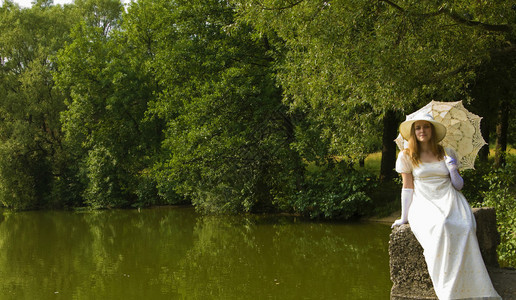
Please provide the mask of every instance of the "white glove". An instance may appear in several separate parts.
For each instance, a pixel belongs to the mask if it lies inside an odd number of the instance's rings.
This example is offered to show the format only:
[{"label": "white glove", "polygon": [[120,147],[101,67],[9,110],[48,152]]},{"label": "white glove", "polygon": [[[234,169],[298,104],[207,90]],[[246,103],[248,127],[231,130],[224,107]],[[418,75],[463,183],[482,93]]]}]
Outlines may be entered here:
[{"label": "white glove", "polygon": [[458,170],[457,162],[456,159],[450,156],[445,156],[445,162],[447,167],[451,174],[452,170]]},{"label": "white glove", "polygon": [[401,214],[401,218],[397,220],[392,224],[391,228],[393,228],[400,225],[408,223],[408,214],[409,208],[411,204],[413,195],[413,189],[405,188],[403,188],[401,194],[401,207],[402,209]]},{"label": "white glove", "polygon": [[455,189],[460,191],[463,188],[464,184],[463,178],[460,175],[458,171],[457,161],[452,157],[448,156],[445,156],[445,162],[450,174],[450,176],[451,182]]}]

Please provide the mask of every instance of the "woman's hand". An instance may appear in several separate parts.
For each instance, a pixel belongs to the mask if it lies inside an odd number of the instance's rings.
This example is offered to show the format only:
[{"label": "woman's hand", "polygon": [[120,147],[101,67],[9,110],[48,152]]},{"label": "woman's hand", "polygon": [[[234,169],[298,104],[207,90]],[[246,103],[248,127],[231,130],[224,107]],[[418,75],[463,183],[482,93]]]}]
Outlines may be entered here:
[{"label": "woman's hand", "polygon": [[405,219],[401,218],[403,219],[397,219],[391,226],[391,228],[393,228],[397,226],[401,226],[400,225],[408,223],[408,221],[409,220]]},{"label": "woman's hand", "polygon": [[412,201],[413,193],[414,192],[413,188],[402,188],[401,197],[401,218],[397,220],[392,224],[391,228],[393,228],[400,225],[408,223],[408,214],[410,206]]},{"label": "woman's hand", "polygon": [[456,171],[458,168],[457,162],[456,159],[450,156],[445,156],[445,162],[448,169],[451,174],[452,171]]},{"label": "woman's hand", "polygon": [[450,174],[450,176],[451,182],[454,188],[460,191],[463,187],[464,185],[464,181],[462,177],[460,175],[458,171],[457,161],[453,157],[447,156],[445,156],[445,162]]}]

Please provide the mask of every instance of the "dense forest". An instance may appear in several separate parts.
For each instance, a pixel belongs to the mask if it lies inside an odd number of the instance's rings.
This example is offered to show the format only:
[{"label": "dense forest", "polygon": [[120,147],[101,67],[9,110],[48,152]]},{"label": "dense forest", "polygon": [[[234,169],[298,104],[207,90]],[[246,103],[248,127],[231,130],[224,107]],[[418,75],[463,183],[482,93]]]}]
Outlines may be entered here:
[{"label": "dense forest", "polygon": [[[0,8],[0,202],[4,207],[15,209],[88,207],[93,208],[139,207],[154,205],[190,203],[205,212],[294,212],[322,218],[347,218],[375,208],[370,193],[396,181],[394,170],[397,128],[404,116],[431,101],[464,101],[467,108],[483,117],[482,131],[494,154],[485,146],[479,156],[481,169],[464,174],[471,180],[482,180],[486,192],[491,186],[485,174],[511,169],[511,149],[515,142],[514,105],[516,101],[516,51],[515,40],[516,6],[504,1],[438,1],[426,2],[405,0],[349,1],[283,0],[241,1],[140,0],[124,5],[117,0],[79,0],[63,6],[40,0],[24,10],[8,0]],[[364,171],[364,158],[373,153],[381,153],[377,173]],[[483,197],[474,196],[472,202],[484,202]]]}]

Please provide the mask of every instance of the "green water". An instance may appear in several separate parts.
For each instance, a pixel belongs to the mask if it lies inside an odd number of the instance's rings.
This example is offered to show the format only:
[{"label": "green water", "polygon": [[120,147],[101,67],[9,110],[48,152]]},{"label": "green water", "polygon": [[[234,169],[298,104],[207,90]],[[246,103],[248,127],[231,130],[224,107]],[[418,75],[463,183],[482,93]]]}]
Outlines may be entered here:
[{"label": "green water", "polygon": [[6,213],[0,219],[0,299],[389,299],[388,236],[390,232],[389,226],[371,223],[354,224],[309,222],[292,217],[241,217],[199,216],[190,208],[155,208],[142,210],[122,210],[79,213],[59,211],[46,211]]}]

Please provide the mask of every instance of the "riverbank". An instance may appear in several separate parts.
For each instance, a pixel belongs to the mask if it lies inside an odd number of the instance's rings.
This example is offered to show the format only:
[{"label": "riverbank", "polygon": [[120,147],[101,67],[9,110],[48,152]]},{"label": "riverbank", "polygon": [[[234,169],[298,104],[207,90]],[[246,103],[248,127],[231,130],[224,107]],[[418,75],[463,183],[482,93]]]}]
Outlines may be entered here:
[{"label": "riverbank", "polygon": [[362,220],[366,221],[392,224],[395,220],[399,218],[401,214],[401,211],[397,210],[399,211],[396,211],[387,216],[382,217],[372,216],[362,218]]}]

